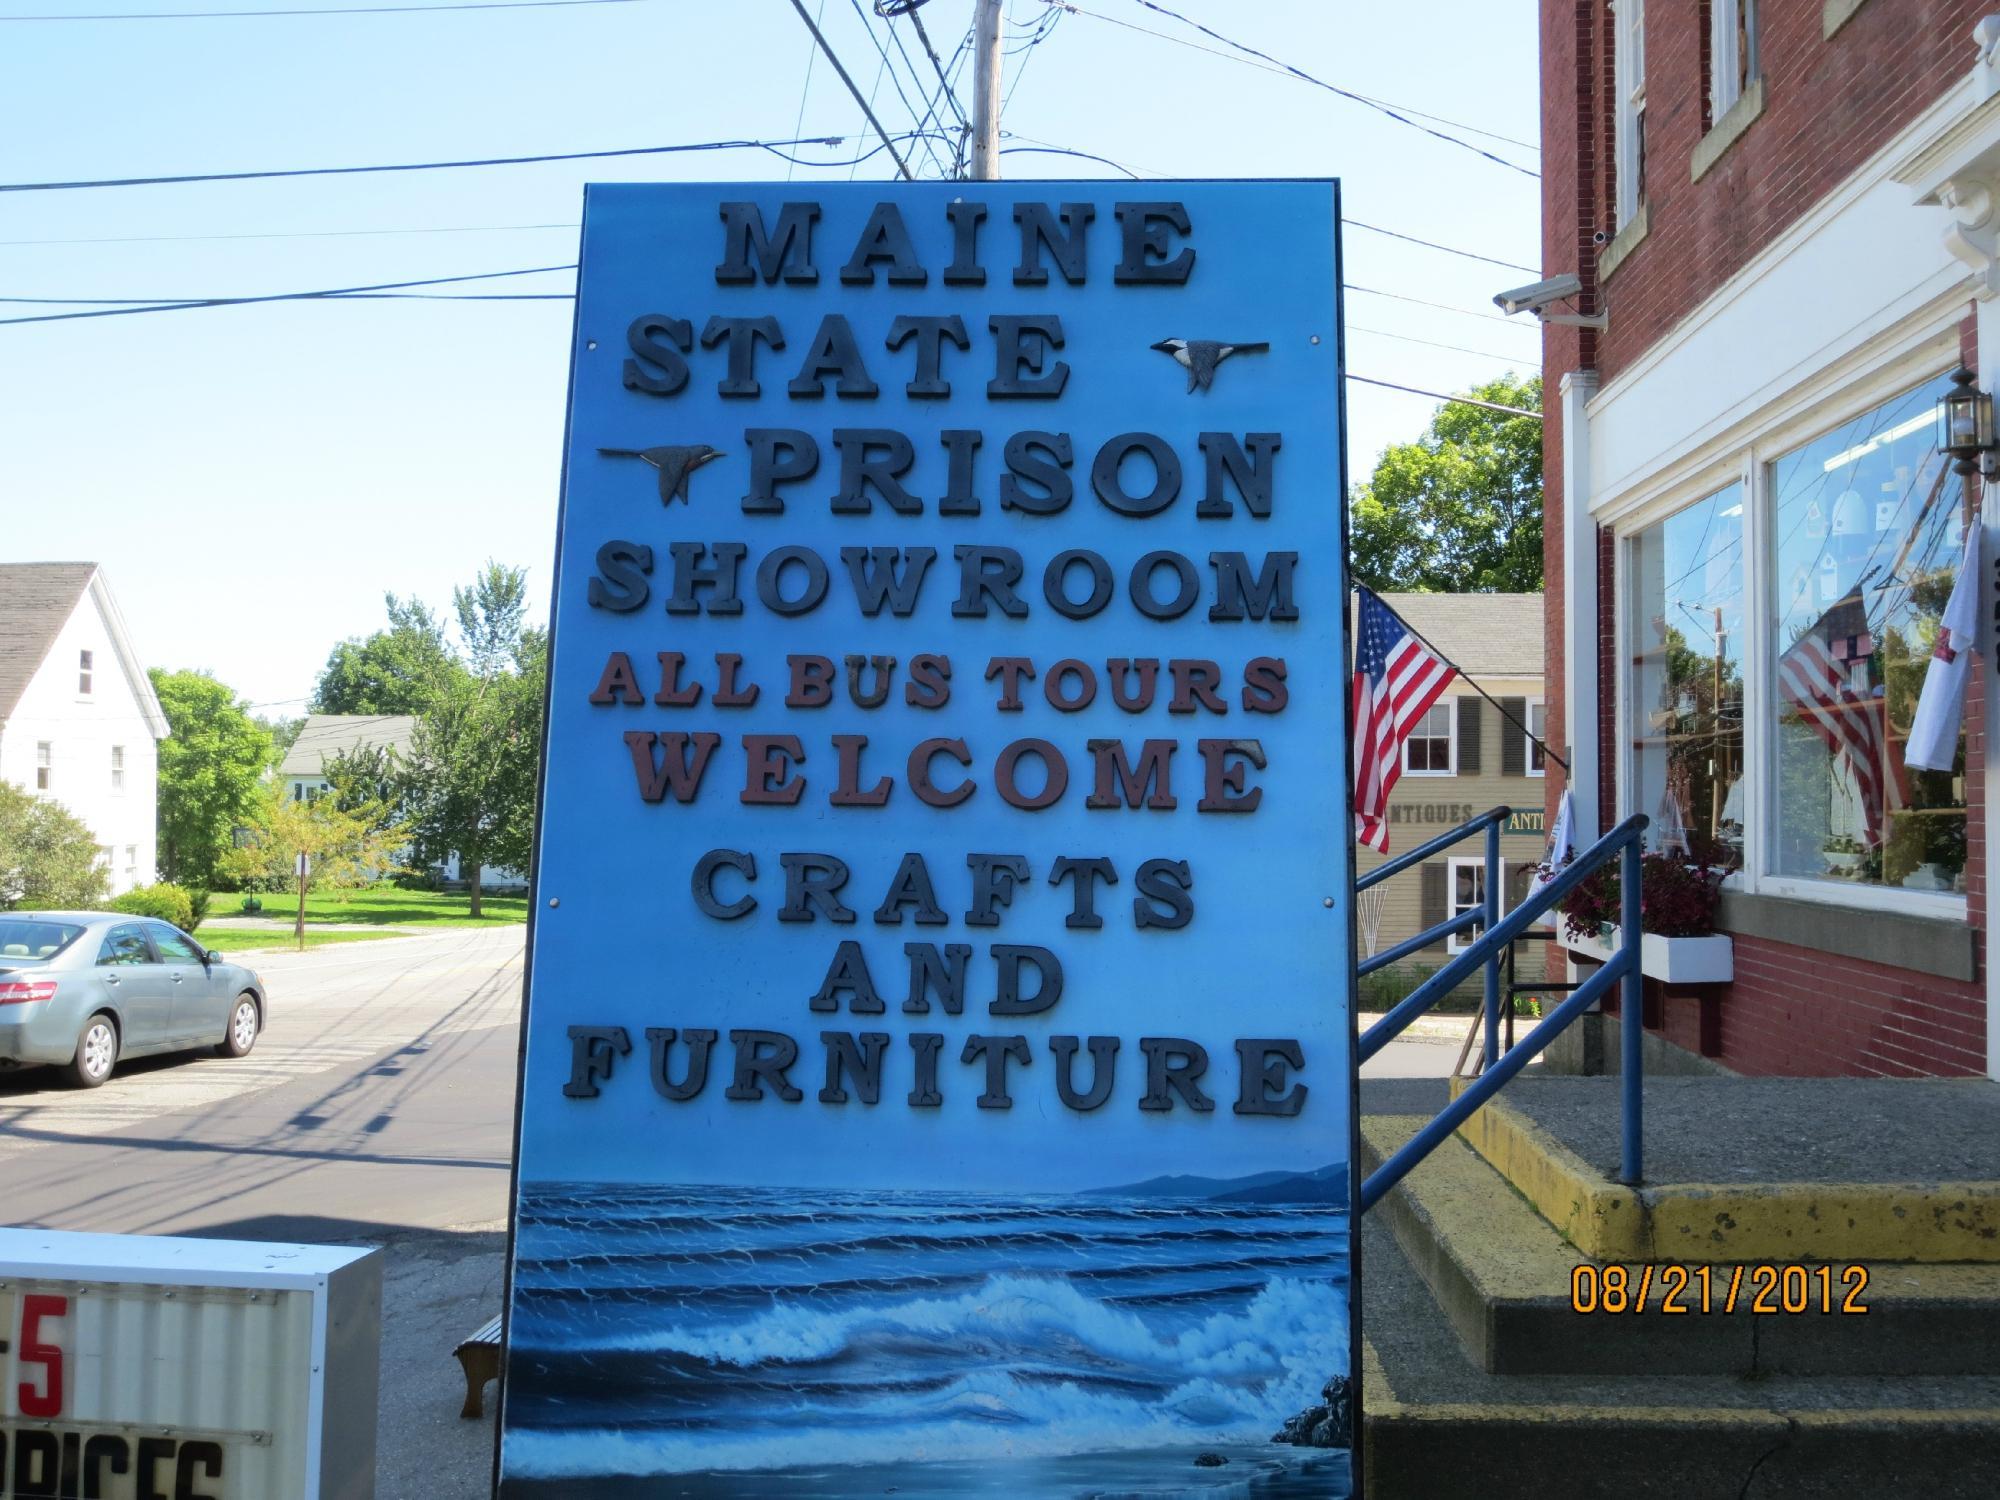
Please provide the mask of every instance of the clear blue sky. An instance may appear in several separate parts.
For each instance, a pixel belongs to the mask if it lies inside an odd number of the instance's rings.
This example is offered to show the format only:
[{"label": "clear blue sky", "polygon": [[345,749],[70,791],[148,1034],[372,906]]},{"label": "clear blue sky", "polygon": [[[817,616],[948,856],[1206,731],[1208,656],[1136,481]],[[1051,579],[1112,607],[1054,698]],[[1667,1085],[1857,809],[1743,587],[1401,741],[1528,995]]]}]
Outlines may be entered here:
[{"label": "clear blue sky", "polygon": [[[564,302],[353,301],[254,306],[0,327],[0,560],[91,559],[103,562],[150,664],[210,669],[271,713],[295,712],[334,642],[377,627],[385,589],[440,603],[489,556],[529,566],[534,597],[545,598],[553,539],[570,313]],[[859,109],[820,59],[788,0],[682,0],[397,14],[10,23],[20,15],[405,6],[412,0],[0,0],[0,178],[17,182],[420,161],[802,134],[866,139]],[[887,177],[886,154],[857,167],[796,167],[756,151],[451,171],[0,195],[0,296],[161,298],[253,295],[573,262],[577,235],[574,226],[583,181]],[[1007,59],[1009,144],[1060,143],[1160,176],[1340,175],[1349,217],[1533,267],[1539,258],[1537,183],[1317,88],[1201,50],[1219,44],[1131,0],[1084,0],[1040,44]],[[1437,0],[1427,6],[1183,0],[1170,7],[1345,88],[1529,142],[1537,138],[1536,15],[1526,3]],[[1350,370],[1440,391],[1537,365],[1533,327],[1350,292]],[[1353,229],[1346,240],[1349,283],[1491,315],[1491,294],[1534,277]],[[1435,403],[1361,385],[1351,387],[1350,468],[1363,476],[1384,445],[1416,435]],[[865,91],[882,66],[854,0],[823,0],[824,29]],[[969,23],[972,0],[929,0],[923,19],[947,59]],[[1010,155],[1008,177],[1117,174],[1073,157]],[[912,118],[885,77],[875,107],[893,132]],[[1044,11],[1042,0],[1009,0],[1016,38]],[[566,292],[563,272],[486,288]],[[1532,169],[1532,150],[1466,136]],[[905,20],[903,42],[935,81]],[[0,316],[60,310],[0,305]]]}]

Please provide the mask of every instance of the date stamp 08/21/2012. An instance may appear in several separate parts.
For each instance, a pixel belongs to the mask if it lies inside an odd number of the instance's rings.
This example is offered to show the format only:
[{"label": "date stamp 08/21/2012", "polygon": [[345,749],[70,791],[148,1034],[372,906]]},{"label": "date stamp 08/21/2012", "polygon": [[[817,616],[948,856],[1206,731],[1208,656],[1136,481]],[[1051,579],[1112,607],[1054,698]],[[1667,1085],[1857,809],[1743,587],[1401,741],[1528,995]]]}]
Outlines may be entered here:
[{"label": "date stamp 08/21/2012", "polygon": [[1870,1276],[1865,1265],[1789,1264],[1720,1265],[1671,1263],[1632,1266],[1582,1263],[1574,1268],[1571,1280],[1571,1311],[1581,1314],[1621,1314],[1655,1312],[1666,1315],[1734,1313],[1740,1305],[1752,1314],[1787,1314],[1854,1315],[1869,1311],[1863,1297]]}]

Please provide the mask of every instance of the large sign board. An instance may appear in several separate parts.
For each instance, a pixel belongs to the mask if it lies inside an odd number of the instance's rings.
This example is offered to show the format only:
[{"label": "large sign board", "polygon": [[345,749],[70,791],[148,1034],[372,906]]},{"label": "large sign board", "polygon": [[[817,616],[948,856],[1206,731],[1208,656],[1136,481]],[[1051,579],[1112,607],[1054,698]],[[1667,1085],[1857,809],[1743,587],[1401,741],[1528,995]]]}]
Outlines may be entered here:
[{"label": "large sign board", "polygon": [[1350,1371],[1351,948],[1337,186],[1322,182],[615,185],[587,191],[564,487],[522,1088],[500,1472],[504,1496],[1178,1493],[1272,1481],[1294,1496],[1348,1494],[1347,1452],[1271,1441]]},{"label": "large sign board", "polygon": [[0,1228],[0,1498],[22,1500],[367,1500],[374,1495],[380,1320],[380,1256],[375,1250]]}]

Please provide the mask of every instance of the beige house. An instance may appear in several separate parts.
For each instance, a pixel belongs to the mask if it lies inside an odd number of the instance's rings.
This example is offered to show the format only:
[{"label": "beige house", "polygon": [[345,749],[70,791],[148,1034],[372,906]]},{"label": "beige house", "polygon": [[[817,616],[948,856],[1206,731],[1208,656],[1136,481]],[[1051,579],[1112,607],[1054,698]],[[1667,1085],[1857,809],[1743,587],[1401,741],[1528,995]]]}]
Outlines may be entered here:
[{"label": "beige house", "polygon": [[[1544,753],[1516,723],[1540,737],[1543,729],[1543,594],[1511,594],[1382,594],[1383,601],[1456,666],[1461,674],[1415,728],[1404,748],[1403,771],[1390,796],[1389,856],[1358,848],[1358,872],[1364,873],[1499,805],[1514,809],[1501,834],[1503,911],[1523,892],[1544,852]],[[1476,836],[1363,894],[1357,918],[1363,957],[1390,946],[1483,902],[1483,836]],[[1462,936],[1413,956],[1411,962],[1437,965],[1467,942]],[[1499,704],[1489,702],[1464,680],[1469,677]]]}]

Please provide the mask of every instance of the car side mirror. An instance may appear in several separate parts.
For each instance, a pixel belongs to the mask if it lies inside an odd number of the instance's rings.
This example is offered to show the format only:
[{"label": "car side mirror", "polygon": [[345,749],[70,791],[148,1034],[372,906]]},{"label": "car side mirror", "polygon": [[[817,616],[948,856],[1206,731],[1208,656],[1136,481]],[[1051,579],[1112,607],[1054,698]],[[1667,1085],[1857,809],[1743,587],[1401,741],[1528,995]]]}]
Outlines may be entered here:
[{"label": "car side mirror", "polygon": [[204,952],[203,958],[205,964],[212,964],[224,962],[224,957],[220,950],[210,949]]}]

